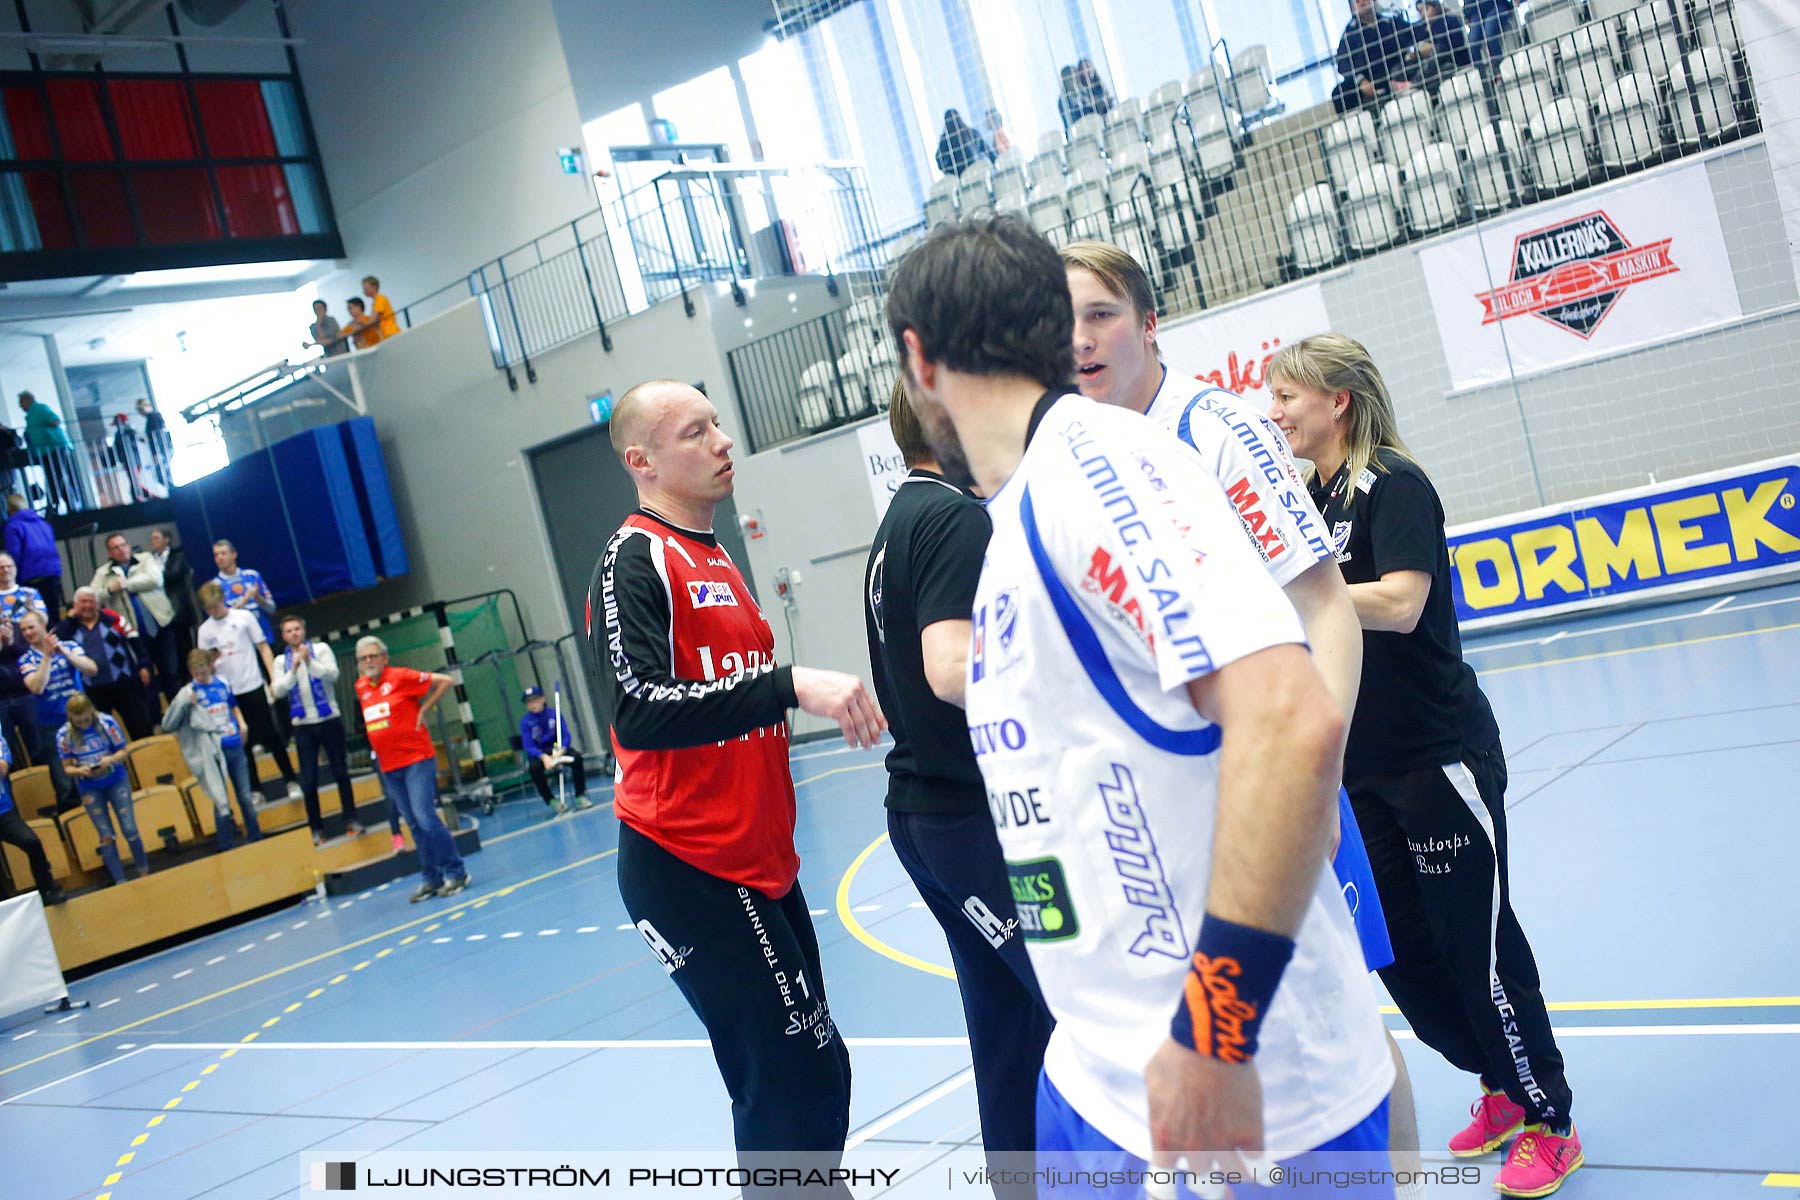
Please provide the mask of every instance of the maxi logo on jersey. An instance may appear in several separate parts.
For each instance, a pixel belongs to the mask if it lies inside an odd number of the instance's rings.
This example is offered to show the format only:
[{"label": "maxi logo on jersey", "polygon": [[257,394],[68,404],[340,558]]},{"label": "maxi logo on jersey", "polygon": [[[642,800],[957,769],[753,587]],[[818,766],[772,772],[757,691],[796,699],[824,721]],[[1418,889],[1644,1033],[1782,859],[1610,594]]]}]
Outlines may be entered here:
[{"label": "maxi logo on jersey", "polygon": [[[1196,398],[1182,416],[1177,432],[1192,446],[1191,422],[1197,410],[1223,422],[1250,456],[1275,502],[1280,504],[1317,562],[1326,558],[1329,553],[1323,533],[1310,512],[1304,496],[1304,484],[1290,462],[1275,452],[1273,439],[1285,436],[1264,418],[1246,418],[1220,402],[1240,400],[1236,395],[1209,391]],[[1246,474],[1227,488],[1227,494],[1265,561],[1272,561],[1289,548],[1261,509],[1262,497],[1251,489],[1250,478]]]},{"label": "maxi logo on jersey", "polygon": [[1127,766],[1114,762],[1112,780],[1099,782],[1099,791],[1110,827],[1104,834],[1128,904],[1146,910],[1145,928],[1134,940],[1129,953],[1142,958],[1155,953],[1185,962],[1189,952],[1178,910],[1138,794],[1135,778]]},{"label": "maxi logo on jersey", "polygon": [[[1136,500],[1109,459],[1093,443],[1086,427],[1074,420],[1062,431],[1065,443],[1107,515],[1149,599],[1154,600],[1161,633],[1183,663],[1200,670],[1211,669],[1210,655],[1198,634],[1183,632],[1194,623],[1194,614],[1186,598],[1174,588],[1175,574],[1151,547],[1152,533],[1139,511]],[[1147,645],[1154,646],[1156,637],[1137,598],[1126,596],[1127,583],[1123,568],[1114,564],[1110,551],[1097,547],[1092,553],[1081,587],[1104,597],[1115,620],[1132,625]]]}]

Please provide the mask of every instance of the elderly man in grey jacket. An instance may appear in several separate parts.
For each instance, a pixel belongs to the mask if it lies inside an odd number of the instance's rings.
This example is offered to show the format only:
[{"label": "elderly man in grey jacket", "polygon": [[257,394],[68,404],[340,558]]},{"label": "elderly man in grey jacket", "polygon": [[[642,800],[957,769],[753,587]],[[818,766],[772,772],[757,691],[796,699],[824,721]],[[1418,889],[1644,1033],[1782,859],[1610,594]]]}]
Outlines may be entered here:
[{"label": "elderly man in grey jacket", "polygon": [[157,686],[165,698],[172,699],[182,684],[179,632],[175,625],[175,608],[166,590],[163,568],[150,551],[134,551],[124,533],[112,533],[106,540],[106,556],[89,585],[101,596],[103,604],[127,615],[143,636],[156,677]]}]

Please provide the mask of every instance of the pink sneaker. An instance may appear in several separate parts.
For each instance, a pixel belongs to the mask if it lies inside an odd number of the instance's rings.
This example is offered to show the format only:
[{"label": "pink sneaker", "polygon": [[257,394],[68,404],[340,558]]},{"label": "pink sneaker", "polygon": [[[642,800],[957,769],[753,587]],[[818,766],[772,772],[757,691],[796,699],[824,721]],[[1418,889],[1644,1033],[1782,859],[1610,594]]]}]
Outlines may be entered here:
[{"label": "pink sneaker", "polygon": [[396,853],[404,851],[405,847],[404,837],[400,834],[396,833],[392,835],[392,848]]},{"label": "pink sneaker", "polygon": [[1556,1192],[1567,1178],[1585,1162],[1579,1135],[1572,1126],[1568,1135],[1557,1135],[1545,1125],[1536,1124],[1527,1128],[1516,1140],[1494,1183],[1494,1189],[1504,1196],[1526,1198],[1544,1197]]},{"label": "pink sneaker", "polygon": [[1525,1125],[1526,1111],[1501,1092],[1490,1091],[1483,1084],[1483,1096],[1471,1109],[1473,1119],[1467,1127],[1452,1137],[1449,1143],[1450,1152],[1457,1157],[1474,1157],[1496,1150]]}]

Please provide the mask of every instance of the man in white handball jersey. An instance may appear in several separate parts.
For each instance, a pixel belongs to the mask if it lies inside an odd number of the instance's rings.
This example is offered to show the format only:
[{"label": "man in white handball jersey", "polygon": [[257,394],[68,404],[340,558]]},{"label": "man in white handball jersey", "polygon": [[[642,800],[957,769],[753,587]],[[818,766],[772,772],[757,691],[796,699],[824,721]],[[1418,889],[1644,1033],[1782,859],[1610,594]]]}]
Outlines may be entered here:
[{"label": "man in white handball jersey", "polygon": [[[1143,417],[1071,393],[1073,318],[1061,258],[1024,220],[1001,215],[938,227],[892,273],[888,309],[909,394],[945,475],[988,496],[993,533],[976,596],[966,701],[971,729],[1012,721],[1023,736],[976,747],[986,786],[1036,795],[1028,817],[998,830],[1034,969],[1056,1021],[1037,1098],[1040,1167],[1184,1161],[1189,1168],[1362,1151],[1384,1156],[1392,1065],[1349,911],[1326,865],[1345,720],[1305,647],[1301,625],[1200,457]],[[1331,1191],[1332,1196],[1392,1196],[1390,1183]]]}]

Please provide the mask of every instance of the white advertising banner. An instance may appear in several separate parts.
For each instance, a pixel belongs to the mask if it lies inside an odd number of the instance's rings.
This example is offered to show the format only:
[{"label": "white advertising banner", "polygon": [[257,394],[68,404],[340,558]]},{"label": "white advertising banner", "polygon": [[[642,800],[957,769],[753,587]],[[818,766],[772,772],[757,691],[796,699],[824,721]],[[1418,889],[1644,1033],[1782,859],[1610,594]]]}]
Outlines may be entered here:
[{"label": "white advertising banner", "polygon": [[1459,389],[1502,381],[1512,376],[1579,362],[1650,344],[1742,315],[1706,165],[1696,163],[1653,173],[1636,182],[1531,207],[1511,217],[1421,250],[1420,257],[1454,386]]},{"label": "white advertising banner", "polygon": [[1241,395],[1260,412],[1267,410],[1266,369],[1269,360],[1281,346],[1332,329],[1320,286],[1309,284],[1159,327],[1158,340],[1164,361],[1171,367]]},{"label": "white advertising banner", "polygon": [[67,993],[39,894],[35,890],[0,903],[0,965],[0,1018],[57,1001]]},{"label": "white advertising banner", "polygon": [[907,475],[903,457],[892,435],[888,420],[884,417],[862,424],[857,430],[859,451],[871,490],[877,525],[883,519],[894,492]]},{"label": "white advertising banner", "polygon": [[1714,28],[1710,40],[1722,46],[1741,40],[1750,69],[1794,269],[1800,275],[1800,85],[1800,29],[1791,0],[1741,0],[1735,9],[1719,3],[1705,10]]}]

